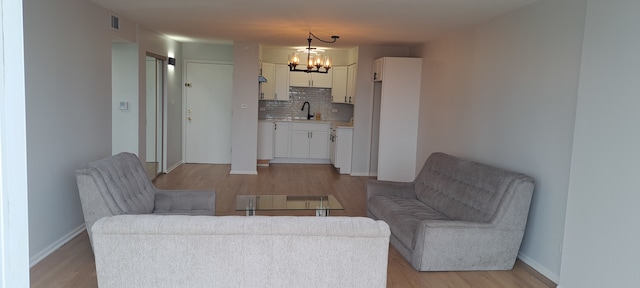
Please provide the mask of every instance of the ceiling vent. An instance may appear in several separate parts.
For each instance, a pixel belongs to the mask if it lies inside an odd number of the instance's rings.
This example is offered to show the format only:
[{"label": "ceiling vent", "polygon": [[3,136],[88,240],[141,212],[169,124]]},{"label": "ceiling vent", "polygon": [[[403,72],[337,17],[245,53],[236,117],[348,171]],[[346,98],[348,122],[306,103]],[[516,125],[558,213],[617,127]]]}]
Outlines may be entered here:
[{"label": "ceiling vent", "polygon": [[119,17],[114,15],[111,15],[111,28],[115,30],[119,30]]}]

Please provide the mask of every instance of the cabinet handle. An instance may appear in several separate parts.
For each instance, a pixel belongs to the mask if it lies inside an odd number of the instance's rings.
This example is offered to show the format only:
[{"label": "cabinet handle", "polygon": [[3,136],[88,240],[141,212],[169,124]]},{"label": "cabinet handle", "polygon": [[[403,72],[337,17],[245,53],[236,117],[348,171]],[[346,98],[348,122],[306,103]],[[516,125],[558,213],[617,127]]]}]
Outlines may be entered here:
[{"label": "cabinet handle", "polygon": [[274,130],[277,130],[277,123],[274,123]]},{"label": "cabinet handle", "polygon": [[378,73],[374,72],[374,76],[373,79],[376,80],[377,78],[377,74]]},{"label": "cabinet handle", "polygon": [[349,103],[351,103],[351,101],[352,97],[350,95],[349,99]]},{"label": "cabinet handle", "polygon": [[345,98],[344,102],[347,102],[347,96],[345,96]]}]

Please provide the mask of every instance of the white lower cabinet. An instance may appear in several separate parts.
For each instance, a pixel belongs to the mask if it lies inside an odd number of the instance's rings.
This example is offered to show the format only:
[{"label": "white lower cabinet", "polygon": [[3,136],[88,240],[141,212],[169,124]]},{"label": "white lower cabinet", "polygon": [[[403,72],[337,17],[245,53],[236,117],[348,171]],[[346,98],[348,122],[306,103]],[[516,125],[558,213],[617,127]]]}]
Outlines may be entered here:
[{"label": "white lower cabinet", "polygon": [[291,122],[281,121],[275,123],[273,134],[274,144],[273,149],[274,153],[274,157],[285,158],[290,157],[290,151],[289,147],[290,143],[290,128]]},{"label": "white lower cabinet", "polygon": [[351,173],[353,132],[353,127],[347,127],[343,128],[339,127],[335,129],[335,135],[331,141],[332,150],[331,161],[334,167],[338,168],[341,174],[349,174]]},{"label": "white lower cabinet", "polygon": [[329,159],[329,123],[297,123],[293,122],[291,130],[291,158],[325,159]]}]

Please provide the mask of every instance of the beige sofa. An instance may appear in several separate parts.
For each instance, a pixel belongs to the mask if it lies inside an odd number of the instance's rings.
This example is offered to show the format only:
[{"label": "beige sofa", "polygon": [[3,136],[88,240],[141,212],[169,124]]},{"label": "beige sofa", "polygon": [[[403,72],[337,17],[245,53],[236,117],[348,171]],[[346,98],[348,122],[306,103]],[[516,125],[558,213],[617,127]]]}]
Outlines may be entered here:
[{"label": "beige sofa", "polygon": [[386,223],[362,217],[214,216],[146,215],[121,215],[99,219],[92,227],[98,283],[100,288],[191,287],[386,287],[388,250],[390,230]]},{"label": "beige sofa", "polygon": [[459,158],[442,153],[433,153],[428,159],[415,181],[408,183],[377,181],[373,180],[368,183],[367,192],[367,210],[369,217],[382,220],[389,224],[392,234],[390,242],[417,271],[499,270],[510,270],[514,265],[524,233],[534,186],[534,180],[526,175]]}]

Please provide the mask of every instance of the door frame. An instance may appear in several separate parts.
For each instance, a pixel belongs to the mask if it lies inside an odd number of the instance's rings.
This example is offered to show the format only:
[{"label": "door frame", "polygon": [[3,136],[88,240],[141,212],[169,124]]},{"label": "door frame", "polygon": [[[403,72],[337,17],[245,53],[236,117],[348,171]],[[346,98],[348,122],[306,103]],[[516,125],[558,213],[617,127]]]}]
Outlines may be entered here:
[{"label": "door frame", "polygon": [[186,138],[187,120],[186,112],[187,108],[187,97],[186,99],[187,91],[186,87],[187,69],[189,63],[215,64],[226,65],[234,65],[233,61],[219,61],[209,60],[187,59],[183,59],[182,84],[182,108],[181,112],[182,132],[182,162],[186,164],[186,152],[187,142]]},{"label": "door frame", "polygon": [[[151,57],[161,60],[163,65],[161,65],[162,71],[162,93],[161,97],[162,105],[161,109],[162,113],[162,125],[161,134],[162,132],[161,142],[162,158],[159,164],[160,168],[160,171],[156,177],[162,173],[167,173],[167,129],[168,113],[167,109],[168,89],[168,81],[167,77],[168,73],[168,58],[169,57],[157,54],[147,51],[146,50],[145,55]],[[146,106],[146,92],[145,95],[145,101],[144,105]],[[145,119],[146,117],[146,108],[145,109]],[[145,134],[146,132],[146,123],[145,125]],[[146,139],[145,141],[145,147],[146,145]],[[156,134],[156,139],[158,138]],[[145,59],[146,62],[146,56]]]}]

